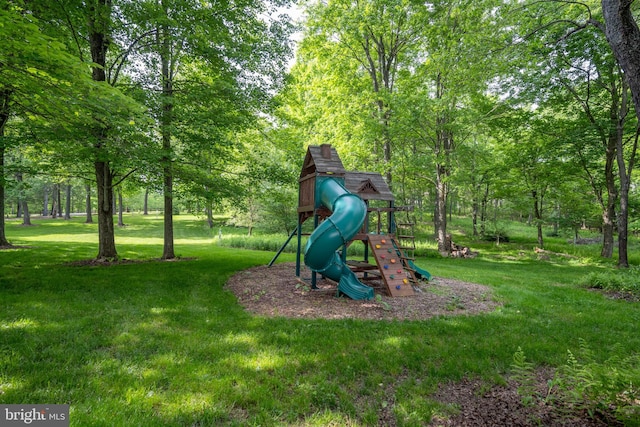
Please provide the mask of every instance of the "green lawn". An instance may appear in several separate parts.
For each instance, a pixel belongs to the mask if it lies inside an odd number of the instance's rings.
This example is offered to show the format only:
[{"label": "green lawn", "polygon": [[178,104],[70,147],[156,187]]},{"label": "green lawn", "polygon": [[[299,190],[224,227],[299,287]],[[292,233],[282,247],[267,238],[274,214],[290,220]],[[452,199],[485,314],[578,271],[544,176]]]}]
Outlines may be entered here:
[{"label": "green lawn", "polygon": [[[450,277],[490,285],[503,306],[494,312],[478,316],[442,317],[420,322],[383,322],[352,320],[303,320],[255,317],[244,312],[231,293],[223,290],[224,283],[233,272],[270,261],[274,253],[224,248],[218,245],[217,229],[209,230],[202,219],[181,215],[176,217],[176,253],[184,259],[179,262],[158,262],[162,247],[162,221],[161,217],[126,216],[127,227],[117,230],[116,240],[120,257],[148,261],[107,267],[64,265],[97,255],[96,225],[82,224],[82,217],[71,220],[34,220],[35,227],[23,227],[14,221],[7,224],[7,235],[13,244],[27,247],[0,252],[0,403],[69,403],[71,408],[71,426],[335,425],[364,426],[378,425],[379,413],[392,411],[399,425],[424,425],[434,413],[443,411],[429,397],[439,383],[473,376],[500,383],[512,368],[514,354],[520,346],[531,363],[558,367],[566,362],[568,350],[576,351],[584,340],[591,349],[595,361],[636,356],[640,347],[640,304],[613,300],[575,285],[577,279],[591,271],[605,270],[608,264],[562,257],[540,262],[529,256],[501,256],[498,249],[472,260],[421,258],[417,262],[437,276]],[[278,261],[293,261],[293,254],[282,254]]]}]

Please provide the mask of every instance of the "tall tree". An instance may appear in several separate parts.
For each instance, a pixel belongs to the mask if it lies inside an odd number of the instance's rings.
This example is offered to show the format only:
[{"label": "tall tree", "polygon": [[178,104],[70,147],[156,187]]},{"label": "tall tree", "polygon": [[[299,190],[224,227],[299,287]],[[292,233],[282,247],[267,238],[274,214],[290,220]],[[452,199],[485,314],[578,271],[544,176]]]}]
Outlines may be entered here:
[{"label": "tall tree", "polygon": [[[94,161],[94,167],[97,185],[99,247],[97,259],[113,259],[118,257],[115,242],[115,232],[113,220],[113,206],[111,202],[114,196],[114,187],[113,183],[114,175],[109,158],[102,154],[108,147],[108,128],[97,120],[93,132],[96,157]],[[112,37],[111,30],[111,21],[112,5],[111,0],[96,0],[88,3],[88,33],[89,45],[92,62],[92,79],[100,84],[107,84],[106,70],[107,66],[107,55]]]},{"label": "tall tree", "polygon": [[549,217],[549,211],[552,206],[551,197],[557,191],[558,183],[568,176],[571,164],[563,160],[561,151],[557,149],[558,145],[558,138],[552,137],[546,132],[553,120],[553,115],[548,112],[538,110],[519,115],[514,121],[521,120],[512,132],[507,131],[502,134],[507,137],[499,149],[503,154],[504,163],[503,170],[509,171],[511,193],[527,194],[531,215],[537,231],[537,240],[539,248],[544,248],[543,226]]},{"label": "tall tree", "polygon": [[0,50],[0,246],[8,244],[4,224],[4,157],[10,142],[15,143],[17,139],[8,137],[8,129],[14,119],[26,122],[33,126],[47,124],[50,128],[57,127],[58,131],[65,132],[70,122],[84,116],[91,104],[84,95],[91,90],[97,93],[103,93],[91,87],[85,66],[78,58],[68,53],[64,44],[57,39],[45,34],[43,22],[34,14],[29,12],[18,2],[9,2],[0,7],[0,38],[4,41]]},{"label": "tall tree", "polygon": [[[391,99],[396,90],[397,73],[403,68],[403,56],[414,47],[419,31],[419,22],[416,18],[422,13],[424,7],[406,0],[371,0],[354,2],[347,0],[334,0],[327,2],[317,2],[308,10],[310,31],[318,33],[319,48],[357,63],[356,73],[365,72],[368,80],[372,114],[377,131],[374,135],[373,149],[384,166],[384,172],[388,184],[392,186],[392,136],[390,130],[393,109]],[[343,76],[352,79],[357,76]]]},{"label": "tall tree", "polygon": [[[601,256],[609,258],[613,255],[616,214],[616,206],[621,206],[619,199],[620,189],[616,180],[616,164],[619,151],[622,156],[624,134],[628,125],[629,104],[627,95],[628,87],[623,76],[607,50],[603,50],[603,40],[598,40],[597,32],[590,29],[586,29],[555,45],[548,57],[550,69],[557,77],[556,81],[560,83],[560,89],[564,91],[576,102],[594,133],[604,155],[604,180],[606,193],[603,197],[595,186],[594,191],[602,207],[603,231],[603,244]],[[571,105],[571,100],[564,98],[565,105]],[[575,143],[576,148],[582,146],[582,140]]]},{"label": "tall tree", "polygon": [[[184,154],[207,149],[218,144],[214,137],[194,130],[200,125],[193,118],[202,116],[199,112],[207,109],[207,103],[216,106],[231,100],[233,114],[224,115],[228,120],[235,114],[244,115],[264,109],[269,96],[282,82],[282,70],[288,56],[288,36],[291,29],[288,17],[274,15],[276,6],[286,5],[287,1],[266,1],[240,0],[231,5],[212,4],[191,0],[156,0],[123,4],[123,12],[132,19],[139,34],[153,34],[154,40],[139,51],[145,67],[140,83],[155,94],[149,97],[157,121],[162,150],[160,162],[164,194],[164,242],[162,259],[175,258],[173,236],[173,200],[177,190],[175,186],[179,171],[185,170],[181,164],[191,162]],[[208,127],[213,121],[209,120],[202,125]]]},{"label": "tall tree", "polygon": [[[626,81],[631,91],[637,119],[640,124],[640,31],[631,9],[634,0],[602,0],[602,7],[605,24],[605,33],[610,46],[617,60],[625,74]],[[633,141],[628,163],[625,165],[622,149],[620,146],[617,158],[621,190],[621,207],[619,227],[619,260],[618,265],[622,267],[628,267],[627,241],[628,227],[628,201],[631,179],[638,142],[639,126]],[[621,131],[618,125],[617,133]]]},{"label": "tall tree", "polygon": [[[603,29],[598,16],[594,14],[588,2],[565,2],[543,1],[529,3],[518,15],[521,19],[521,37],[516,39],[536,60],[528,60],[525,67],[518,68],[520,77],[527,76],[530,94],[536,94],[528,99],[534,104],[552,103],[557,111],[572,115],[572,110],[579,109],[592,132],[591,136],[581,131],[585,125],[576,121],[574,135],[582,134],[572,140],[579,162],[584,166],[586,175],[602,208],[603,238],[602,257],[613,256],[615,223],[618,218],[619,242],[619,265],[626,265],[626,226],[627,196],[620,194],[625,191],[629,171],[633,169],[633,163],[626,165],[624,161],[624,142],[632,124],[629,120],[628,76],[620,72],[601,34],[596,28]],[[584,155],[590,150],[584,143],[585,139],[597,141],[601,148],[604,166],[601,172],[594,174],[589,170],[591,163]],[[574,102],[575,108],[568,108]],[[605,191],[601,191],[603,182]],[[621,179],[619,186],[617,178]]]},{"label": "tall tree", "polygon": [[439,251],[444,255],[450,252],[450,241],[447,236],[447,204],[452,185],[452,176],[456,162],[455,157],[457,147],[469,140],[471,135],[477,134],[476,125],[486,119],[488,115],[476,107],[475,102],[487,87],[494,64],[487,62],[487,54],[495,43],[496,33],[492,31],[496,26],[496,18],[499,9],[491,1],[477,2],[450,0],[430,5],[421,17],[421,36],[419,45],[413,55],[414,60],[410,76],[402,82],[404,103],[409,114],[402,125],[411,131],[418,143],[408,139],[413,146],[416,158],[425,157],[432,158],[432,181],[435,189],[434,226]]},{"label": "tall tree", "polygon": [[2,89],[0,92],[0,247],[5,246],[9,246],[10,244],[6,237],[5,228],[5,168],[4,164],[5,160],[5,154],[7,149],[7,145],[5,137],[5,128],[11,114],[10,107],[11,89]]},{"label": "tall tree", "polygon": [[618,62],[625,73],[630,88],[633,95],[633,101],[636,112],[636,116],[640,122],[640,30],[632,12],[632,5],[635,0],[602,0],[601,4],[605,23],[605,33],[610,46]]},{"label": "tall tree", "polygon": [[[66,149],[56,149],[56,154],[64,153],[63,160],[81,165],[89,165],[95,177],[98,200],[97,206],[98,218],[98,259],[117,259],[113,222],[113,188],[129,174],[122,171],[122,164],[132,162],[141,156],[134,151],[139,147],[144,123],[139,106],[115,87],[135,45],[120,46],[126,39],[123,34],[128,27],[120,10],[111,0],[98,0],[84,3],[78,0],[61,0],[54,2],[33,0],[27,2],[32,14],[48,25],[42,27],[49,34],[64,40],[68,49],[74,52],[76,61],[84,64],[84,74],[91,82],[76,88],[78,94],[76,103],[71,103],[74,108],[65,118],[65,123],[56,128],[50,127],[46,140],[64,144]],[[87,76],[86,69],[87,62],[91,68],[91,74]],[[78,104],[84,104],[83,109],[78,112]],[[68,140],[77,141],[73,144],[68,144]],[[82,131],[83,137],[77,136]]]}]

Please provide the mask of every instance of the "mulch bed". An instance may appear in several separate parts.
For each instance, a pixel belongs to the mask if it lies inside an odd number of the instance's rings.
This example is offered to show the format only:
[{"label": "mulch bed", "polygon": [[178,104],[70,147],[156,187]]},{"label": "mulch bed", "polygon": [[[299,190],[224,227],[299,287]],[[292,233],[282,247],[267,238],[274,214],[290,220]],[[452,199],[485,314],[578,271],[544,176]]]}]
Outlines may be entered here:
[{"label": "mulch bed", "polygon": [[306,267],[301,270],[301,280],[295,276],[295,263],[284,263],[271,266],[260,266],[239,272],[228,281],[226,288],[235,294],[240,304],[248,311],[256,315],[301,318],[319,318],[330,319],[353,318],[375,320],[422,320],[443,315],[471,315],[494,310],[500,304],[493,299],[491,289],[482,285],[441,278],[434,278],[428,283],[422,284],[414,296],[393,298],[386,295],[381,283],[373,283],[379,297],[371,301],[353,300],[347,297],[337,297],[337,287],[334,281],[318,278],[317,289],[311,289],[310,282],[311,273]]}]

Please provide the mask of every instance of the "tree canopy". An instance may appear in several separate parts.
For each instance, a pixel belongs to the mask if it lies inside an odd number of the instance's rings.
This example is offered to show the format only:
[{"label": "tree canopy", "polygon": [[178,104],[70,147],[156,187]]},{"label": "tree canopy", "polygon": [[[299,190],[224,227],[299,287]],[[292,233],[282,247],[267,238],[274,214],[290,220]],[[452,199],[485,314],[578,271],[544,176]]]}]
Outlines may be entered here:
[{"label": "tree canopy", "polygon": [[[50,175],[57,186],[75,179],[91,184],[98,203],[100,258],[116,258],[113,220],[114,190],[120,186],[164,196],[165,258],[173,258],[172,215],[182,207],[211,216],[214,211],[233,209],[245,223],[264,221],[288,231],[297,213],[284,207],[295,202],[297,167],[308,144],[332,143],[348,169],[382,172],[400,204],[414,205],[431,218],[440,253],[447,254],[447,219],[453,208],[473,216],[476,233],[488,233],[487,208],[501,207],[503,215],[523,217],[537,227],[538,245],[544,246],[543,224],[576,231],[590,225],[603,230],[602,256],[612,257],[617,232],[619,265],[626,266],[626,236],[634,227],[638,203],[634,189],[640,103],[637,3],[632,1],[512,1],[308,0],[297,6],[303,15],[297,28],[288,13],[290,2],[241,0],[230,3],[172,0],[131,2],[114,0],[37,2],[7,1],[0,9],[0,141],[2,220],[9,190],[12,198],[39,205],[49,195],[45,181],[37,184],[38,191],[24,191],[38,175]],[[291,61],[294,30],[299,31],[295,60]],[[0,245],[8,245],[3,222],[0,228]]]}]

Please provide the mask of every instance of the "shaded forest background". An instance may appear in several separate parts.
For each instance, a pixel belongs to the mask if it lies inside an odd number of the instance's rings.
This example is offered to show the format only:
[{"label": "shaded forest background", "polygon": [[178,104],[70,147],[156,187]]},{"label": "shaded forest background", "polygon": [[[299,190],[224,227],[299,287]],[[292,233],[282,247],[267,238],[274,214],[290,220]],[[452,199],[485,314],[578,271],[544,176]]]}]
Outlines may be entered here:
[{"label": "shaded forest background", "polygon": [[634,1],[459,1],[419,2],[404,0],[304,1],[295,6],[287,1],[240,0],[228,3],[175,0],[126,2],[118,0],[56,1],[3,1],[0,11],[0,195],[0,246],[11,245],[4,226],[5,217],[19,217],[28,225],[32,213],[67,217],[77,212],[98,223],[99,259],[117,259],[114,231],[126,209],[162,212],[164,219],[163,259],[173,258],[173,215],[186,211],[207,216],[213,227],[213,213],[227,213],[237,225],[268,227],[286,232],[296,223],[297,178],[307,144],[334,144],[347,169],[382,172],[400,205],[413,205],[421,222],[431,222],[440,253],[448,253],[447,225],[451,214],[472,217],[474,236],[500,236],[500,218],[527,222],[537,229],[538,246],[544,248],[544,226],[577,237],[582,228],[601,230],[603,258],[618,256],[618,266],[628,267],[627,237],[640,231],[640,194],[633,173],[637,154],[640,81],[637,20],[639,9]]}]

